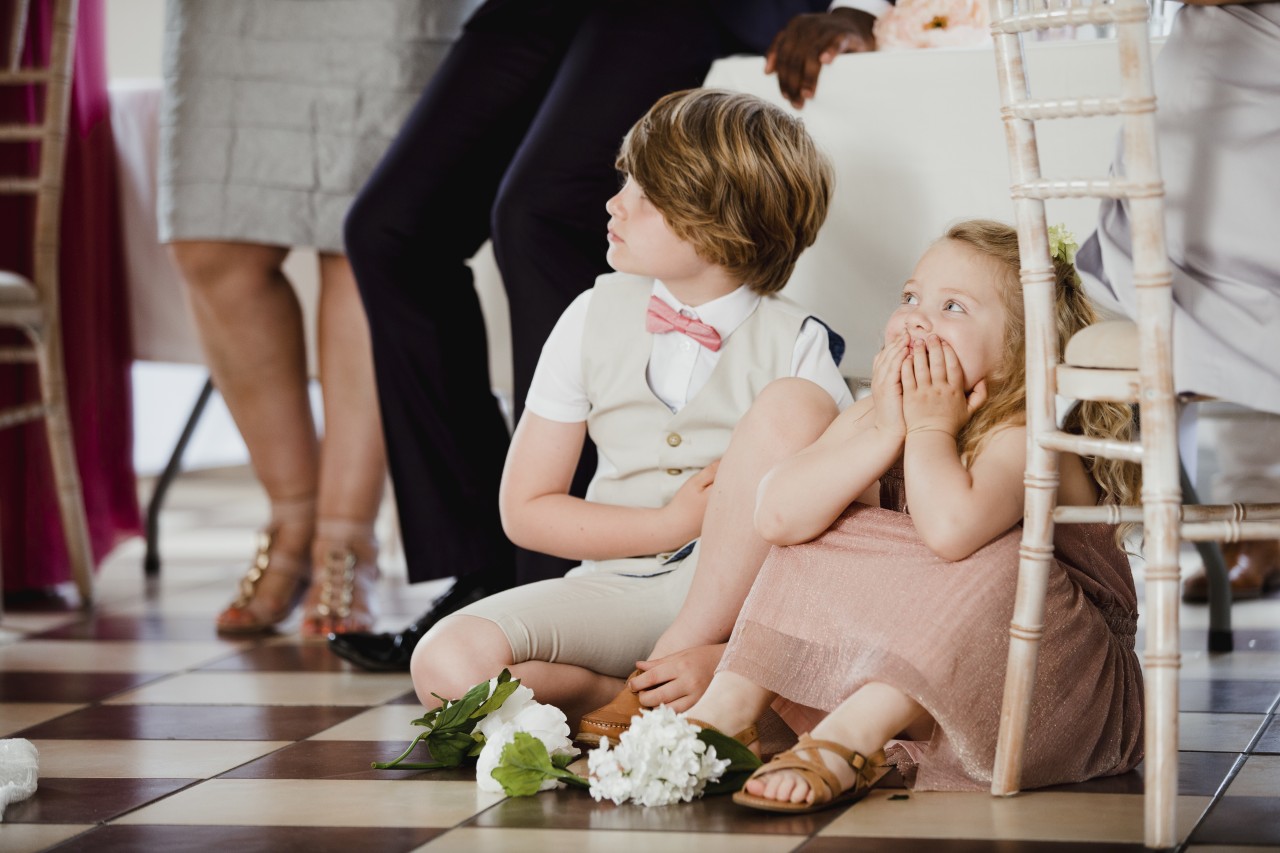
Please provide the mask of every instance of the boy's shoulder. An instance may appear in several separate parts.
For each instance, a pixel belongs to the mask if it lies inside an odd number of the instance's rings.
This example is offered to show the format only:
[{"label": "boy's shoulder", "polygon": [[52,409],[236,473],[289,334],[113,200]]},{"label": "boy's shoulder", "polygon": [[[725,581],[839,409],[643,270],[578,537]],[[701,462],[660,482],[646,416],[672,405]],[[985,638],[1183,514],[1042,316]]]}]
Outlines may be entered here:
[{"label": "boy's shoulder", "polygon": [[613,291],[624,288],[631,290],[639,290],[647,298],[651,291],[655,280],[651,277],[641,276],[616,271],[597,276],[593,290]]}]

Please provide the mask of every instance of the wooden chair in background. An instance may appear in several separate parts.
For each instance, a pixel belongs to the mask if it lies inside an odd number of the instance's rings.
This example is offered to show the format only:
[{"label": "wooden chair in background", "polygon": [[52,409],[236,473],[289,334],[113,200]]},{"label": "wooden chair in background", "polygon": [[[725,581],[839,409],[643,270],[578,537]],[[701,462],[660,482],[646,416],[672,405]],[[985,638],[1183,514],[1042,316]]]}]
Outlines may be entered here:
[{"label": "wooden chair in background", "polygon": [[44,418],[61,516],[74,579],[84,606],[91,604],[93,591],[93,559],[66,398],[66,386],[59,306],[59,237],[65,152],[78,0],[55,0],[49,63],[40,67],[22,67],[23,49],[29,29],[30,0],[11,0],[8,42],[0,69],[0,86],[37,86],[41,108],[38,121],[18,124],[0,124],[0,142],[28,144],[39,149],[39,167],[36,174],[8,174],[0,176],[0,195],[26,195],[33,198],[33,272],[30,278],[8,271],[0,271],[0,327],[17,328],[28,338],[28,345],[0,348],[0,364],[9,369],[34,364],[39,378],[40,399],[0,410],[0,429]]}]

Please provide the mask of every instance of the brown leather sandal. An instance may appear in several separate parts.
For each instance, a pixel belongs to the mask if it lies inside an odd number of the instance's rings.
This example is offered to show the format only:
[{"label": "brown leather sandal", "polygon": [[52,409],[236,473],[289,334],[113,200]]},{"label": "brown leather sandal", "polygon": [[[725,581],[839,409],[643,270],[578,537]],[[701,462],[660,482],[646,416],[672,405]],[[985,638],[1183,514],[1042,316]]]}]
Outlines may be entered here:
[{"label": "brown leather sandal", "polygon": [[257,552],[249,569],[239,582],[237,596],[230,605],[219,614],[216,620],[217,632],[225,634],[254,634],[266,632],[289,617],[307,589],[310,566],[304,558],[289,558],[273,551],[275,527],[259,532]]},{"label": "brown leather sandal", "polygon": [[[753,780],[778,771],[789,770],[798,774],[809,785],[811,796],[808,802],[796,803],[774,800],[747,793],[744,788],[733,795],[733,801],[737,804],[760,810],[793,814],[806,814],[854,802],[865,796],[888,771],[883,750],[867,757],[832,741],[815,739],[806,734],[801,735],[795,747],[777,755],[772,761],[756,770],[747,781]],[[838,756],[854,770],[855,778],[853,785],[844,790],[838,777],[821,762],[801,757],[798,753],[809,750],[820,750],[830,752]]]},{"label": "brown leather sandal", "polygon": [[[745,746],[749,746],[759,740],[759,730],[757,724],[752,724],[732,736],[732,738]],[[698,719],[692,718],[686,718],[686,721],[700,728],[722,733],[718,728]]]},{"label": "brown leather sandal", "polygon": [[608,704],[585,715],[580,720],[575,741],[587,747],[597,747],[602,737],[608,737],[612,742],[616,743],[621,734],[629,729],[632,717],[638,714],[643,710],[638,693],[631,690],[630,680],[640,674],[640,670],[635,670],[628,676],[623,688]]}]

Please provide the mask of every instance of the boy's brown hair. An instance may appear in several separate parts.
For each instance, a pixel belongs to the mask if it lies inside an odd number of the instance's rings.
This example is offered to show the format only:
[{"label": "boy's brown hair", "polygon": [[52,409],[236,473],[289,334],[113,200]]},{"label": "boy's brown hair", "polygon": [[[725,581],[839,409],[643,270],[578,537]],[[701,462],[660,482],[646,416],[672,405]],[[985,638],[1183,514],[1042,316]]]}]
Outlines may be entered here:
[{"label": "boy's brown hair", "polygon": [[678,237],[693,245],[701,258],[721,266],[761,295],[777,292],[785,286],[801,253],[814,242],[827,213],[832,187],[832,169],[798,119],[754,96],[714,89],[694,89],[673,93],[660,99],[625,136],[615,165],[638,183]]}]

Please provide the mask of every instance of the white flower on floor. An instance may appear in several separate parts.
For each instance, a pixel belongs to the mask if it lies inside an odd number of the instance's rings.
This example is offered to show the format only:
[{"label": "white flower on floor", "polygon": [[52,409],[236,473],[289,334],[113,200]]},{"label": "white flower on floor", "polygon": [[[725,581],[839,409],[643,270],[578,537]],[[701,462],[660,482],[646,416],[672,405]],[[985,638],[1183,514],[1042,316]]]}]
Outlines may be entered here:
[{"label": "white flower on floor", "polygon": [[[533,701],[533,691],[521,685],[496,711],[488,715],[477,724],[475,731],[485,736],[485,744],[477,759],[477,783],[481,790],[496,793],[504,793],[503,787],[492,775],[493,770],[499,766],[504,748],[513,741],[517,732],[526,732],[537,738],[546,748],[548,755],[554,757],[558,755],[576,756],[579,752],[572,744],[566,717],[559,708]],[[547,778],[538,790],[550,790],[563,787],[564,783]]]},{"label": "white flower on floor", "polygon": [[719,780],[731,762],[717,759],[716,751],[698,738],[699,728],[665,705],[633,717],[630,728],[621,735],[617,746],[611,749],[607,737],[588,756],[591,795],[596,800],[608,799],[619,805],[630,801],[647,807],[690,801],[701,794],[708,783]]}]

